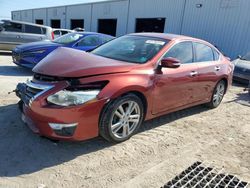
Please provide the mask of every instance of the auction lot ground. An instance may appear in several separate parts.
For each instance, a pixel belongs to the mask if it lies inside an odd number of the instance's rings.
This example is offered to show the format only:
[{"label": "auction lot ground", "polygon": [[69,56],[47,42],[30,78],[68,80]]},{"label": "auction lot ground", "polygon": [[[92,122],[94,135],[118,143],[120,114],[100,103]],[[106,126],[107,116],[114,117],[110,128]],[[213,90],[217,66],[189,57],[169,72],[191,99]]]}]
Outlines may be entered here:
[{"label": "auction lot ground", "polygon": [[17,83],[22,82],[31,77],[32,73],[11,63],[11,56],[1,54],[0,59],[0,187],[106,187],[159,187],[196,161],[206,161],[219,168],[224,168],[229,173],[235,175],[242,180],[250,182],[250,107],[238,103],[249,99],[242,86],[233,86],[227,94],[219,108],[212,110],[199,106],[161,117],[144,123],[140,132],[128,141],[120,144],[109,144],[101,138],[94,139],[86,142],[73,143],[65,142],[54,143],[34,134],[23,124],[16,104],[18,100],[14,93],[8,95],[9,91],[14,90]]}]

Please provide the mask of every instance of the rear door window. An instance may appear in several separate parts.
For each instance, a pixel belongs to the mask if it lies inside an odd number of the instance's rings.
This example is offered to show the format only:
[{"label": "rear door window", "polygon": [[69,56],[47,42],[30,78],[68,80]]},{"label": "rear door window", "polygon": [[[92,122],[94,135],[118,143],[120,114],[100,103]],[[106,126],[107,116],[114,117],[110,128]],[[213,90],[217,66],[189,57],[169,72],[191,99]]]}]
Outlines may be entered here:
[{"label": "rear door window", "polygon": [[25,23],[25,32],[27,33],[38,34],[42,34],[42,32],[41,27],[39,27],[31,25],[26,25]]},{"label": "rear door window", "polygon": [[194,44],[195,54],[196,56],[195,61],[197,62],[201,62],[214,61],[214,54],[212,48],[204,44],[195,42]]},{"label": "rear door window", "polygon": [[164,58],[166,58],[170,57],[175,58],[181,61],[181,63],[185,64],[188,63],[192,63],[193,61],[193,47],[192,42],[180,42],[172,47],[164,56]]},{"label": "rear door window", "polygon": [[22,24],[11,22],[6,22],[4,25],[5,31],[12,32],[22,32]]}]

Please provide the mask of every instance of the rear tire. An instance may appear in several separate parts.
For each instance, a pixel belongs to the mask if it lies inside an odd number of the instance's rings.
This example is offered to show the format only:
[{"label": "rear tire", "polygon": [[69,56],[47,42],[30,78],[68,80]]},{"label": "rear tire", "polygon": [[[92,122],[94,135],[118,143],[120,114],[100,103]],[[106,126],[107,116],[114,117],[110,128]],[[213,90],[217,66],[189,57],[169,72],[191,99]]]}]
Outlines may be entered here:
[{"label": "rear tire", "polygon": [[108,141],[117,143],[122,142],[128,139],[136,133],[140,126],[143,120],[144,114],[144,110],[142,100],[137,96],[133,94],[129,94],[124,96],[123,96],[116,99],[107,104],[104,108],[100,118],[99,125],[99,132],[102,137]]},{"label": "rear tire", "polygon": [[211,100],[207,105],[208,107],[213,109],[214,108],[218,107],[220,104],[224,96],[226,89],[226,84],[224,80],[220,80],[222,81],[219,81],[216,85],[214,89],[213,94],[211,98]]}]

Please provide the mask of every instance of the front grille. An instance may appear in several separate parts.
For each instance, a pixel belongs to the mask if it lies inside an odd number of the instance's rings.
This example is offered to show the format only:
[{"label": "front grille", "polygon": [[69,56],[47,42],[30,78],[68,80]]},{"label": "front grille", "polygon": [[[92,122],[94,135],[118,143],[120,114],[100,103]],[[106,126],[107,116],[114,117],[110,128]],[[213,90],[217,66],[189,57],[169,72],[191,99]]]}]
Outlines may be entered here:
[{"label": "front grille", "polygon": [[12,53],[12,57],[14,62],[20,61],[21,57],[20,53],[18,53],[14,51]]},{"label": "front grille", "polygon": [[43,89],[39,89],[34,87],[34,86],[30,84],[28,85],[27,83],[26,88],[26,93],[25,94],[28,100],[29,100],[34,97],[38,94],[43,91]]},{"label": "front grille", "polygon": [[17,87],[17,96],[21,98],[22,101],[27,105],[29,105],[35,98],[53,87],[53,85],[48,85],[38,84],[28,80],[26,84],[22,83],[18,84]]}]

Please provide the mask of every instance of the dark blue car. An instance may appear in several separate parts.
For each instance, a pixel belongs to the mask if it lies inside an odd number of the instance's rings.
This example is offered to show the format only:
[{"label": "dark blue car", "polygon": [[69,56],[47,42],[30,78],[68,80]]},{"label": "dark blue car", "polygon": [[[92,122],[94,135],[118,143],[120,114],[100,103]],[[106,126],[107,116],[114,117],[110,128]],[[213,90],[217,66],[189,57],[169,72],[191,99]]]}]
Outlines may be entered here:
[{"label": "dark blue car", "polygon": [[115,37],[103,34],[91,32],[75,32],[73,33],[67,34],[55,39],[56,40],[50,41],[46,41],[34,42],[20,45],[13,49],[12,54],[13,62],[17,65],[22,66],[28,68],[32,68],[40,61],[51,52],[57,48],[60,47],[67,47],[81,50],[86,51],[93,49],[102,44],[114,38]]}]

